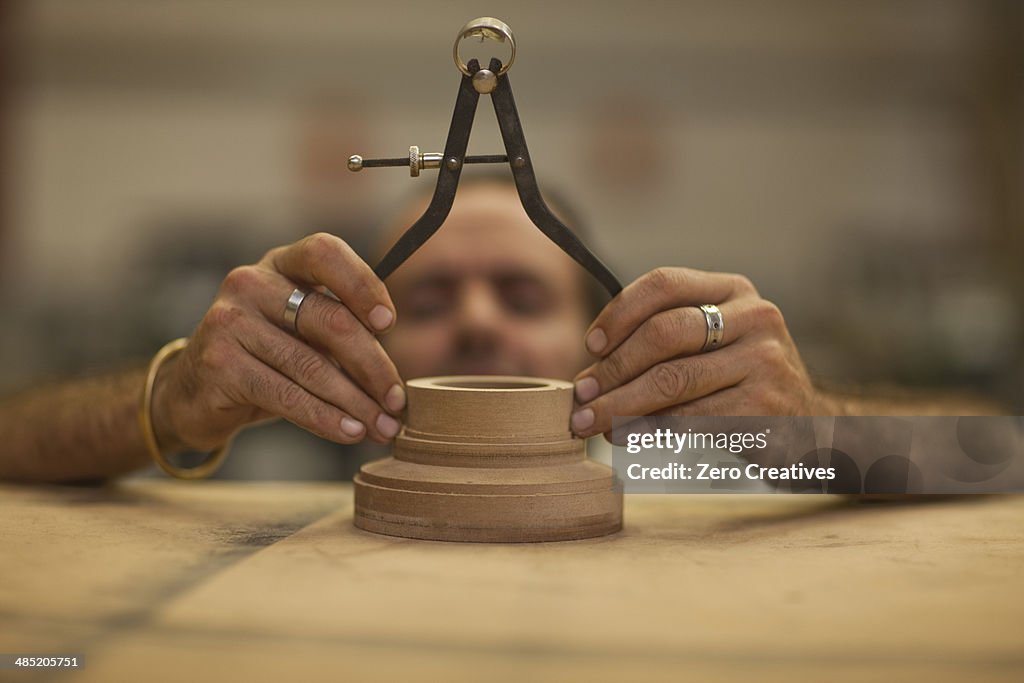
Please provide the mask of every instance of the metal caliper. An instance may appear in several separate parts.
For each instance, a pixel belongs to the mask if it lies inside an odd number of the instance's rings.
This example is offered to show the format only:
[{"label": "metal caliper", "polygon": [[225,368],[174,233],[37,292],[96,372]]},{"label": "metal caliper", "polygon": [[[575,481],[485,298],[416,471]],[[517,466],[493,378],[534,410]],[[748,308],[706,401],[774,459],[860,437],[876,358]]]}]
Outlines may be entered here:
[{"label": "metal caliper", "polygon": [[[348,161],[350,171],[381,167],[408,166],[411,177],[417,177],[424,169],[438,169],[437,183],[430,204],[423,214],[399,239],[375,267],[375,274],[383,280],[389,276],[440,228],[452,208],[462,169],[466,164],[509,163],[520,200],[529,218],[539,230],[590,273],[613,297],[621,291],[622,285],[604,263],[590,251],[578,237],[551,212],[541,196],[507,74],[516,57],[515,39],[508,25],[493,17],[482,17],[468,22],[459,32],[453,47],[453,58],[462,75],[447,139],[443,153],[421,153],[418,146],[410,146],[408,157],[369,159],[354,154]],[[466,152],[480,94],[490,95],[506,151],[504,155],[467,156]],[[481,68],[476,58],[464,63],[459,47],[466,38],[490,39],[509,44],[511,51],[507,64],[493,57],[487,68]]]}]

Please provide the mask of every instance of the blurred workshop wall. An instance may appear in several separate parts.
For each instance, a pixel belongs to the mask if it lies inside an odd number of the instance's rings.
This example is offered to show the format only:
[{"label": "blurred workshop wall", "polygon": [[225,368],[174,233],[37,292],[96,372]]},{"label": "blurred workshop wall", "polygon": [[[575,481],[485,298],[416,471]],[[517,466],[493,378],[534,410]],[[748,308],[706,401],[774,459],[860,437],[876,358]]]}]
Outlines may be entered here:
[{"label": "blurred workshop wall", "polygon": [[0,0],[0,259],[4,252],[4,243],[10,217],[10,183],[4,180],[9,178],[11,161],[10,146],[12,134],[10,125],[12,73],[12,68],[14,57],[12,34],[11,6],[9,2]]},{"label": "blurred workshop wall", "polygon": [[[578,199],[597,236],[596,247],[627,279],[663,263],[744,272],[782,308],[809,363],[820,376],[839,381],[896,381],[919,386],[954,385],[995,392],[1021,410],[1024,227],[1023,4],[1014,0],[795,0],[751,2],[515,2],[499,11],[516,33],[520,51],[511,76],[539,178]],[[0,388],[47,374],[145,356],[166,339],[186,333],[201,314],[227,268],[314,229],[330,229],[363,246],[372,242],[371,228],[414,183],[431,183],[433,175],[412,179],[400,169],[346,174],[347,155],[401,156],[411,143],[438,150],[444,142],[458,77],[449,54],[458,26],[482,11],[476,2],[447,2],[39,0],[8,4],[17,72],[3,161],[6,209],[0,248],[3,286],[18,310],[3,336]],[[481,106],[470,149],[482,154],[502,149],[490,107]]]}]

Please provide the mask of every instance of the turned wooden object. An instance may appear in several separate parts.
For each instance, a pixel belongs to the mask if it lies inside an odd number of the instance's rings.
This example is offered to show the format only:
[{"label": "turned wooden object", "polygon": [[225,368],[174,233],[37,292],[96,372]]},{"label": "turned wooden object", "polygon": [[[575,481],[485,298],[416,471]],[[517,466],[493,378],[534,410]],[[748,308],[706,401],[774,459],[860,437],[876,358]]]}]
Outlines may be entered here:
[{"label": "turned wooden object", "polygon": [[622,523],[622,490],[610,467],[585,459],[585,441],[573,437],[569,427],[574,387],[568,382],[528,377],[464,376],[415,379],[407,382],[408,408],[404,427],[395,441],[391,456],[365,465],[355,477],[355,526],[368,531],[411,538],[453,541],[516,542],[568,540],[600,536],[620,530]]}]

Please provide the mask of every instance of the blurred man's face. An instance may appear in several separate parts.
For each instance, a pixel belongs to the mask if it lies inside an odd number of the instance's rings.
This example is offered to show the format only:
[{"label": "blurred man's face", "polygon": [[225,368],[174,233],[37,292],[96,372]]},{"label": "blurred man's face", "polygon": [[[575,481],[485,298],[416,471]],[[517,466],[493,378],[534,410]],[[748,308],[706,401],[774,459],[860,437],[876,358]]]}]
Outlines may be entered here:
[{"label": "blurred man's face", "polygon": [[[460,189],[451,212],[441,229],[386,281],[397,309],[397,326],[381,340],[404,378],[456,374],[508,374],[570,379],[587,363],[583,335],[589,323],[579,266],[550,241],[528,219],[512,186],[480,183]],[[410,226],[425,208],[426,203],[413,207],[400,220],[400,229]]]}]

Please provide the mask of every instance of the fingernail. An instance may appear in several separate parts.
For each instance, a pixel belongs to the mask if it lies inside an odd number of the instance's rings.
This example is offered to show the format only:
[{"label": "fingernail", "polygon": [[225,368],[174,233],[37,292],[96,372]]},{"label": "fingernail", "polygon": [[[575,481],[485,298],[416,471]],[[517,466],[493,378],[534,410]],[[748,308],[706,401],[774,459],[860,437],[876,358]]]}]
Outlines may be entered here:
[{"label": "fingernail", "polygon": [[372,326],[378,331],[382,331],[388,328],[392,323],[394,319],[393,313],[386,307],[382,305],[377,305],[370,311],[368,318]]},{"label": "fingernail", "polygon": [[589,351],[594,354],[598,354],[604,349],[607,344],[607,339],[606,335],[601,328],[595,328],[586,336],[586,345]]},{"label": "fingernail", "polygon": [[376,426],[379,432],[386,438],[392,438],[398,433],[400,426],[399,422],[387,414],[381,413],[376,421]]},{"label": "fingernail", "polygon": [[399,384],[394,384],[388,391],[385,397],[385,404],[393,412],[399,412],[405,407],[406,401],[406,395],[403,387]]},{"label": "fingernail", "polygon": [[365,430],[364,424],[347,416],[342,418],[341,423],[341,429],[346,435],[354,437],[362,434]]},{"label": "fingernail", "polygon": [[574,432],[578,434],[582,433],[593,425],[595,420],[595,415],[593,410],[589,408],[585,408],[574,413],[571,419],[571,425]]},{"label": "fingernail", "polygon": [[594,377],[586,377],[577,381],[575,385],[575,392],[577,399],[580,403],[586,403],[596,398],[600,391],[598,383]]}]

